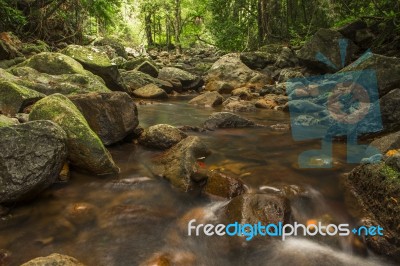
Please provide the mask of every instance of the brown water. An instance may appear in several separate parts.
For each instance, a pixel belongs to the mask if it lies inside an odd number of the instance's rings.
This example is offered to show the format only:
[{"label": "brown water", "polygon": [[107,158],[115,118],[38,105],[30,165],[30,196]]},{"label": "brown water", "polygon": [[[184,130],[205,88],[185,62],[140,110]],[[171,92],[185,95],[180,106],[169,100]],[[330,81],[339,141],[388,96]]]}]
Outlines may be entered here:
[{"label": "brown water", "polygon": [[[204,221],[215,222],[217,212],[226,202],[204,197],[195,197],[175,190],[166,181],[153,178],[148,170],[149,158],[157,153],[132,144],[122,144],[109,149],[122,171],[119,178],[100,178],[73,172],[69,182],[57,184],[45,192],[31,204],[13,208],[11,216],[0,222],[0,248],[7,254],[6,265],[18,265],[35,257],[48,255],[55,252],[70,255],[88,265],[139,265],[156,254],[168,253],[172,259],[186,265],[389,265],[389,263],[371,254],[366,258],[358,256],[352,251],[349,239],[318,239],[292,238],[283,242],[279,240],[261,240],[246,242],[239,238],[187,237],[187,222],[194,218]],[[282,184],[299,186],[311,196],[311,203],[293,202],[293,211],[299,222],[324,216],[337,223],[355,223],[348,214],[344,205],[339,180],[340,175],[349,171],[354,166],[345,164],[345,145],[336,142],[334,152],[334,169],[306,170],[297,168],[297,156],[305,150],[318,148],[318,142],[293,142],[290,132],[263,128],[259,129],[228,129],[198,134],[214,153],[205,162],[207,167],[219,169],[242,179],[252,191],[269,190],[271,186]],[[200,108],[186,105],[187,99],[177,99],[166,102],[139,106],[139,116],[142,127],[161,123],[176,125],[200,125],[215,109]],[[265,125],[289,123],[289,115],[281,112],[263,110],[246,116]],[[76,203],[90,204],[93,210],[87,217],[94,218],[91,223],[82,223],[68,215],[70,206],[80,206]]]}]

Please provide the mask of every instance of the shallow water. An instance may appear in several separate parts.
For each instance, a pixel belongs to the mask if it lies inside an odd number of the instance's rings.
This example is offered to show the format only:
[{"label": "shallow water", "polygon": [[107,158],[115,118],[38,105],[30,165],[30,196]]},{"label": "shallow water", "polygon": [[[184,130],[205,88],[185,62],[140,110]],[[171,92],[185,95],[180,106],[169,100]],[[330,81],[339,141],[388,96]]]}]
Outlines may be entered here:
[{"label": "shallow water", "polygon": [[[349,239],[316,239],[292,238],[286,241],[264,239],[247,242],[240,238],[186,237],[187,222],[194,218],[203,221],[216,222],[217,212],[226,202],[208,198],[188,195],[172,188],[166,181],[153,178],[148,170],[149,158],[158,153],[132,144],[122,144],[109,149],[122,171],[119,178],[100,178],[73,172],[69,182],[57,184],[45,192],[31,204],[13,208],[10,220],[0,223],[0,248],[7,253],[6,265],[18,265],[35,257],[48,255],[54,252],[73,256],[87,265],[138,265],[159,254],[164,254],[179,265],[368,265],[390,265],[387,261],[372,254],[365,258],[357,255],[352,251]],[[297,156],[305,150],[318,148],[318,141],[294,142],[289,131],[275,130],[268,128],[254,129],[228,129],[202,133],[192,133],[201,137],[213,153],[205,162],[207,168],[220,170],[242,179],[253,191],[270,190],[279,185],[297,185],[311,195],[311,203],[294,202],[292,209],[299,222],[324,216],[337,223],[356,223],[348,214],[344,205],[342,190],[339,184],[339,177],[355,166],[345,164],[345,144],[334,144],[334,169],[309,170],[299,169],[297,165]],[[178,98],[165,102],[139,106],[140,123],[144,127],[160,123],[198,126],[216,109],[195,107],[187,104],[187,98]],[[244,115],[263,125],[289,124],[289,115],[281,112],[261,110],[256,113]],[[80,222],[79,217],[70,216],[70,208],[79,208],[80,203],[89,204],[92,211],[86,216],[91,218],[89,223]]]}]

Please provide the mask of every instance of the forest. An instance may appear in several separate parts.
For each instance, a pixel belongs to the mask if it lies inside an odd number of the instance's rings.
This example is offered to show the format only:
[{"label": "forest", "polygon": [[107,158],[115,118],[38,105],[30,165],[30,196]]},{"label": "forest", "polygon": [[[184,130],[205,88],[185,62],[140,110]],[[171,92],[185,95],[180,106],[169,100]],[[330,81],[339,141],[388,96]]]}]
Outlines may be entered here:
[{"label": "forest", "polygon": [[196,45],[213,46],[226,51],[236,51],[255,50],[269,43],[285,43],[293,45],[301,45],[320,28],[340,27],[347,23],[361,19],[373,25],[379,25],[379,30],[384,33],[377,39],[375,44],[391,41],[390,36],[398,35],[400,31],[400,3],[396,0],[353,0],[202,0],[117,0],[113,1],[99,0],[2,0],[0,4],[0,31],[12,31],[26,39],[38,39],[53,43],[62,42],[84,44],[99,36],[112,36],[128,43],[132,46],[143,45],[165,49],[174,48],[178,50]]}]

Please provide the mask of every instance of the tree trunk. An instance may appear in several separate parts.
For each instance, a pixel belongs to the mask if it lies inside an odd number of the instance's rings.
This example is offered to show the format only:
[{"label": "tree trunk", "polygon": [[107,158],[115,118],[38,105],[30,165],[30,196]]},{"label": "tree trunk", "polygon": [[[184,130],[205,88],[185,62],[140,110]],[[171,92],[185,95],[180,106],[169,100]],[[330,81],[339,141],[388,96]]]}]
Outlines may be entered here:
[{"label": "tree trunk", "polygon": [[174,6],[175,14],[175,22],[174,29],[176,52],[177,54],[181,54],[182,50],[181,44],[180,42],[180,38],[182,26],[181,17],[181,0],[175,0],[175,8]]},{"label": "tree trunk", "polygon": [[152,26],[151,15],[150,13],[146,13],[145,16],[145,27],[146,37],[148,45],[149,46],[153,46],[154,44],[153,38],[152,35]]},{"label": "tree trunk", "polygon": [[268,15],[267,4],[267,0],[258,0],[257,7],[257,16],[258,34],[258,38],[259,46],[261,46],[265,43],[268,33]]}]

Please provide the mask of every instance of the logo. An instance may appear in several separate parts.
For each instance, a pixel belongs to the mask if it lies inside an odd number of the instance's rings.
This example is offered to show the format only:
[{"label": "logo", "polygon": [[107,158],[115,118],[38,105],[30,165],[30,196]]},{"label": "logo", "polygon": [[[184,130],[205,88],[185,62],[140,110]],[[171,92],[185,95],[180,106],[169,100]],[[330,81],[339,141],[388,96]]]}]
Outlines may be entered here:
[{"label": "logo", "polygon": [[[345,137],[347,141],[347,163],[360,163],[366,160],[372,163],[380,160],[381,156],[378,150],[367,145],[358,144],[358,137],[363,134],[377,132],[383,130],[379,102],[379,96],[376,73],[373,69],[357,71],[343,71],[325,75],[290,79],[286,84],[286,88],[289,99],[289,108],[291,120],[292,136],[297,141],[321,139],[321,150],[309,150],[300,154],[298,160],[300,168],[332,168],[332,141],[338,137]],[[348,41],[342,38],[339,42],[341,57],[341,68],[344,68]],[[334,65],[323,53],[317,53],[316,59],[325,64],[339,71],[339,67]],[[368,51],[350,66],[356,66],[371,57],[372,53]]]}]

